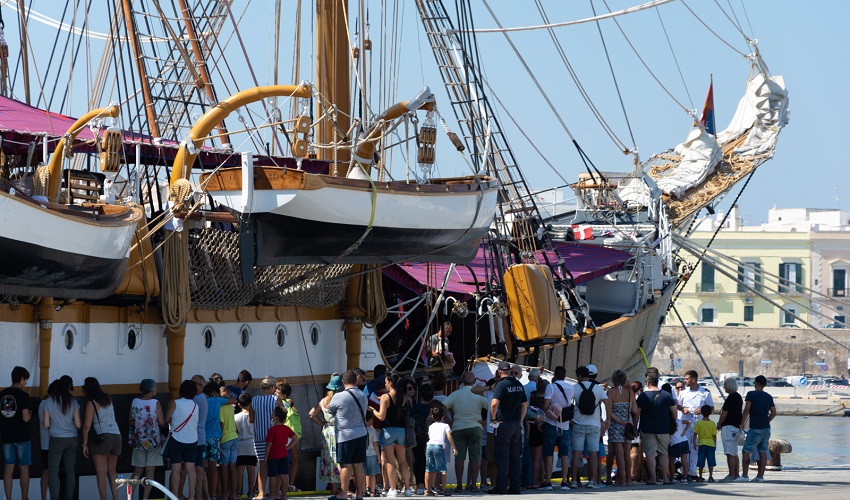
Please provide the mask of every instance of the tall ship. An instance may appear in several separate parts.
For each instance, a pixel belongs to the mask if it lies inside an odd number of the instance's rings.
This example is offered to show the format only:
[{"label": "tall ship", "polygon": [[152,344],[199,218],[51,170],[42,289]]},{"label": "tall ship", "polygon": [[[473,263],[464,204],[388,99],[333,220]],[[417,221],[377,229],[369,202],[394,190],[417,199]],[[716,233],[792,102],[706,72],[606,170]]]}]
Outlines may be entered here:
[{"label": "tall ship", "polygon": [[[670,236],[772,154],[779,129],[787,122],[787,98],[781,78],[768,75],[758,54],[752,60],[752,75],[732,128],[712,136],[697,122],[685,143],[618,176],[592,169],[575,183],[576,209],[552,217],[542,210],[522,164],[512,150],[476,47],[474,9],[449,10],[440,0],[417,0],[415,4],[332,1],[243,4],[218,0],[119,0],[96,7],[69,2],[62,16],[17,2],[3,2],[0,39],[0,214],[0,248],[7,257],[0,266],[0,331],[3,335],[2,366],[29,368],[32,395],[44,396],[51,379],[97,377],[125,411],[140,379],[160,380],[162,396],[176,393],[182,379],[218,372],[231,381],[240,370],[286,378],[303,413],[318,400],[330,374],[349,368],[371,369],[378,364],[419,377],[437,371],[458,373],[472,362],[498,358],[536,367],[597,365],[602,375],[619,368],[638,378],[651,361],[660,325],[681,275]],[[416,63],[436,68],[432,86],[401,88],[411,69],[402,69],[401,36],[414,6],[423,55]],[[445,341],[458,363],[452,365],[438,346],[447,321],[455,333]],[[318,449],[319,433],[307,431],[301,448]]]}]

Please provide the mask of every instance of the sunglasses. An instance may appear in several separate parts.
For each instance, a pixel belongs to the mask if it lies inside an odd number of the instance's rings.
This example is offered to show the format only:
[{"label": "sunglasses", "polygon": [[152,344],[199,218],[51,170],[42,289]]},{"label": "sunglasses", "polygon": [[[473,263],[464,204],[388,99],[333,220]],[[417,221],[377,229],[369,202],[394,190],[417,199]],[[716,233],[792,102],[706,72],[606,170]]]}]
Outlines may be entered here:
[{"label": "sunglasses", "polygon": [[415,392],[415,387],[413,386],[408,386],[407,385],[406,390],[411,391],[409,390],[414,390]]}]

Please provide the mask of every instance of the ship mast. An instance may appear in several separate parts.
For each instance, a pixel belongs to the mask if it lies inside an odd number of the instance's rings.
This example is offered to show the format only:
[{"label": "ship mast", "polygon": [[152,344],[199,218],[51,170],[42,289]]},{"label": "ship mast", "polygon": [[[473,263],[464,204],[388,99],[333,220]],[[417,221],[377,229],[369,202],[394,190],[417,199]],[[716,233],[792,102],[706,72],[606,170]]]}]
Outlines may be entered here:
[{"label": "ship mast", "polygon": [[151,91],[139,42],[133,19],[131,0],[122,0],[123,9],[127,34],[130,41],[133,53],[140,79],[141,88],[145,105],[145,111],[150,132],[155,142],[161,141],[161,138],[152,99]]},{"label": "ship mast", "polygon": [[[329,100],[338,111],[335,117],[328,117],[317,125],[316,142],[320,144],[330,144],[340,142],[339,131],[349,131],[350,125],[349,46],[346,25],[348,5],[346,0],[316,0],[317,45],[316,49],[317,87],[319,95]],[[362,265],[355,265],[352,269],[354,275],[347,282],[344,301],[339,312],[341,317],[345,319],[345,339],[348,370],[360,366],[360,360],[362,324],[365,313],[361,306]],[[331,149],[320,149],[317,153],[320,159],[336,161],[331,169],[344,178],[349,168],[350,152],[347,147]],[[322,115],[320,109],[317,115]]]},{"label": "ship mast", "polygon": [[[186,4],[185,0],[178,0],[178,3],[190,43],[197,65],[201,81],[195,81],[197,87],[201,87],[209,100],[210,105],[214,105],[217,101],[214,93],[211,79],[208,71],[207,66],[194,26],[189,10]],[[231,149],[232,147],[229,142],[228,132],[225,124],[223,121],[217,125],[222,145],[225,149]]]}]

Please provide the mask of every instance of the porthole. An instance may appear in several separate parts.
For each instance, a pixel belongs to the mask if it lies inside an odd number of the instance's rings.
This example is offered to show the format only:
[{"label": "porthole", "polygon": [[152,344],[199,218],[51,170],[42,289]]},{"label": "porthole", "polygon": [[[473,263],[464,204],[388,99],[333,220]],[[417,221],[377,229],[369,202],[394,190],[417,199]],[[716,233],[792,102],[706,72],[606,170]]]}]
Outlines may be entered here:
[{"label": "porthole", "polygon": [[287,333],[286,328],[282,325],[278,325],[275,335],[276,335],[276,342],[279,347],[283,347],[285,343]]},{"label": "porthole", "polygon": [[64,338],[65,348],[69,351],[73,349],[75,342],[75,332],[73,328],[69,326],[65,329]]},{"label": "porthole", "polygon": [[251,333],[250,327],[244,324],[240,330],[240,342],[243,348],[245,348],[249,345]]},{"label": "porthole", "polygon": [[310,334],[311,342],[314,346],[318,344],[319,339],[320,329],[318,325],[314,323],[311,327]]},{"label": "porthole", "polygon": [[131,350],[135,350],[140,346],[141,342],[141,332],[138,328],[134,326],[129,328],[127,332],[127,347]]},{"label": "porthole", "polygon": [[206,327],[203,332],[203,341],[204,345],[207,350],[211,349],[213,342],[214,332],[211,327]]}]

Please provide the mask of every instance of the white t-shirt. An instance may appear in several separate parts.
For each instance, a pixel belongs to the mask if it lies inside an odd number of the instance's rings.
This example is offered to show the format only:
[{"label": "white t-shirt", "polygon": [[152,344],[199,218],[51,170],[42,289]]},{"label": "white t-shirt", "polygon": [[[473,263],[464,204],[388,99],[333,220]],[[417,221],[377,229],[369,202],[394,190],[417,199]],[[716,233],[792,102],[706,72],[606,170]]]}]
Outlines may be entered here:
[{"label": "white t-shirt", "polygon": [[379,441],[379,431],[371,426],[367,426],[367,441],[366,456],[377,456],[376,449],[375,451],[374,443]]},{"label": "white t-shirt", "polygon": [[441,422],[433,422],[428,428],[428,438],[427,445],[436,445],[443,446],[448,432],[451,430],[448,424]]},{"label": "white t-shirt", "polygon": [[596,400],[596,406],[593,415],[584,415],[579,411],[578,404],[581,395],[584,390],[582,386],[589,388],[592,382],[588,380],[573,385],[574,399],[576,406],[574,413],[573,424],[595,426],[601,429],[601,415],[602,401],[607,399],[607,395],[602,386],[598,384],[594,384],[592,390]]},{"label": "white t-shirt", "polygon": [[[568,407],[573,398],[573,389],[572,385],[562,380],[555,381],[547,386],[544,394],[544,398],[550,401],[550,404],[556,404],[563,408]],[[560,422],[547,417],[546,418],[546,423],[560,428],[565,430],[569,428],[569,422]],[[563,388],[563,392],[559,390]],[[556,383],[558,387],[555,387]]]},{"label": "white t-shirt", "polygon": [[700,413],[701,407],[704,405],[714,406],[711,394],[705,387],[699,387],[696,391],[687,387],[679,393],[677,400],[677,404],[683,407],[690,409],[690,414],[684,414],[682,419],[694,422],[699,418],[701,418]]},{"label": "white t-shirt", "polygon": [[[688,433],[685,428],[682,420],[683,419],[679,418],[676,420],[677,424],[677,429],[675,433],[670,436],[670,445],[674,445],[688,440]],[[689,425],[689,430],[693,426]],[[685,435],[683,437],[683,430]]]},{"label": "white t-shirt", "polygon": [[237,456],[256,456],[256,452],[254,444],[254,424],[249,422],[249,416],[248,412],[241,412],[234,415],[234,418],[238,437],[237,452]]}]

